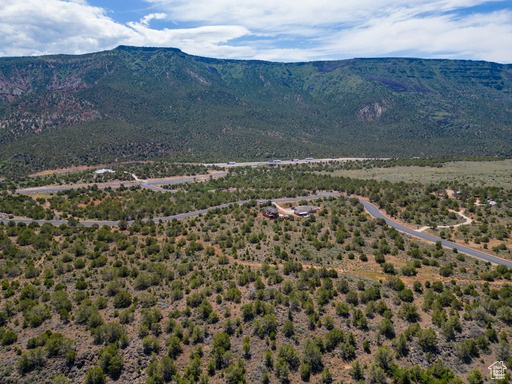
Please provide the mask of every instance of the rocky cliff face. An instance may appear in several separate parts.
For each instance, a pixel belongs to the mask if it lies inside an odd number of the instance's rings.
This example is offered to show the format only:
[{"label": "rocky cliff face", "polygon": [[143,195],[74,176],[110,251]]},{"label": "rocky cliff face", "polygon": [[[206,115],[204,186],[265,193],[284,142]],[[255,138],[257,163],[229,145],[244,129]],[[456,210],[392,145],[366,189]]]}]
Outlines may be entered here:
[{"label": "rocky cliff face", "polygon": [[357,114],[360,119],[364,121],[371,122],[375,121],[380,119],[385,112],[391,107],[389,103],[384,100],[380,102],[375,102],[371,105],[367,105],[360,109]]},{"label": "rocky cliff face", "polygon": [[99,63],[94,60],[76,60],[49,58],[36,58],[32,59],[5,59],[5,63],[0,61],[0,101],[4,105],[3,112],[0,116],[0,131],[6,138],[17,139],[34,134],[39,134],[57,127],[67,127],[95,120],[101,118],[101,114],[95,107],[93,103],[77,93],[88,91],[90,85],[83,79],[86,73],[97,68]]}]

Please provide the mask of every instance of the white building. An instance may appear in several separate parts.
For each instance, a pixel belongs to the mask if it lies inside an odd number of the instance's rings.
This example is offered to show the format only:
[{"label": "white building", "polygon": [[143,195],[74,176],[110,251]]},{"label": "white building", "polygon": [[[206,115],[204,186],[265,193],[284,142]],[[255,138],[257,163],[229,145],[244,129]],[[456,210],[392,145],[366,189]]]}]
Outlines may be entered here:
[{"label": "white building", "polygon": [[115,173],[115,171],[111,169],[99,169],[95,171],[95,174],[100,174],[111,173]]}]

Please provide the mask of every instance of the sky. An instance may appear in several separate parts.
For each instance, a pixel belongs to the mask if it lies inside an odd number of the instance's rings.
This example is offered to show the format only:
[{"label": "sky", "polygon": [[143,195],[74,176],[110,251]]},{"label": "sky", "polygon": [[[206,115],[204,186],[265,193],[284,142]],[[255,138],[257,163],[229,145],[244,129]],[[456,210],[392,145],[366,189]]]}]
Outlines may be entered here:
[{"label": "sky", "polygon": [[189,54],[218,58],[255,59],[287,62],[341,59],[360,57],[414,57],[483,60],[512,64],[512,0],[235,0],[0,0],[0,56],[21,56],[64,53],[79,54],[112,49],[119,45],[166,47],[178,48]]}]

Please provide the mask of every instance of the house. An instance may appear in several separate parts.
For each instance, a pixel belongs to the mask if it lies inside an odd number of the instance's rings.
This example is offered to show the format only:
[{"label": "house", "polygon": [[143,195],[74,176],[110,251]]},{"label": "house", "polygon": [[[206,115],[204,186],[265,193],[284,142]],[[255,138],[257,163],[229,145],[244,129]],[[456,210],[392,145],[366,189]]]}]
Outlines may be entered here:
[{"label": "house", "polygon": [[277,208],[275,207],[268,207],[263,210],[263,215],[268,218],[273,219],[277,218],[279,217],[279,213]]},{"label": "house", "polygon": [[294,213],[295,214],[299,216],[306,217],[313,213],[316,213],[319,209],[319,208],[315,206],[311,206],[305,205],[307,206],[296,206],[292,208],[292,209]]},{"label": "house", "polygon": [[489,366],[488,368],[490,371],[490,378],[493,380],[501,380],[505,379],[505,372],[507,368],[504,363],[503,361],[496,361],[496,362]]},{"label": "house", "polygon": [[111,169],[99,169],[95,171],[95,174],[100,174],[111,173],[115,173],[115,171]]}]

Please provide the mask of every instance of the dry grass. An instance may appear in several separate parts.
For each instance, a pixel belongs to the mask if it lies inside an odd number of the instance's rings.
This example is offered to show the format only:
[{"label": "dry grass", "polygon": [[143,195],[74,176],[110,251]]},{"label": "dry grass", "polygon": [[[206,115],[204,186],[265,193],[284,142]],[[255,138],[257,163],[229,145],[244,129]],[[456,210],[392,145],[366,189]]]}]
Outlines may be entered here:
[{"label": "dry grass", "polygon": [[431,167],[407,166],[401,166],[389,168],[378,168],[355,170],[340,170],[334,171],[334,175],[339,176],[367,179],[386,180],[393,182],[410,182],[433,183],[445,181],[457,181],[467,183],[473,185],[485,185],[502,187],[506,189],[512,189],[512,159],[498,161],[466,161],[446,163],[441,168]]}]

